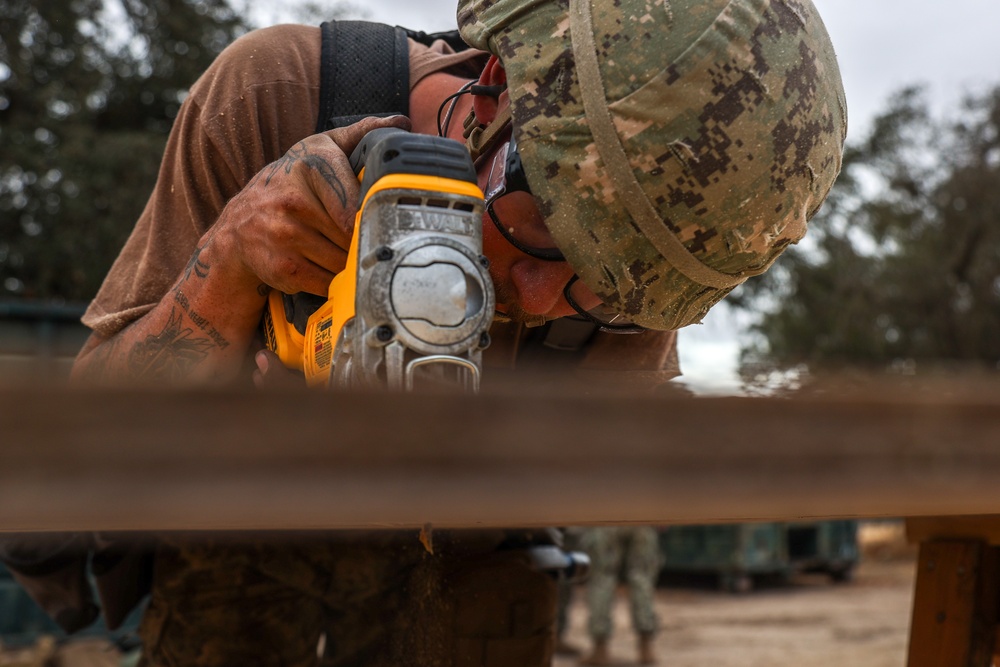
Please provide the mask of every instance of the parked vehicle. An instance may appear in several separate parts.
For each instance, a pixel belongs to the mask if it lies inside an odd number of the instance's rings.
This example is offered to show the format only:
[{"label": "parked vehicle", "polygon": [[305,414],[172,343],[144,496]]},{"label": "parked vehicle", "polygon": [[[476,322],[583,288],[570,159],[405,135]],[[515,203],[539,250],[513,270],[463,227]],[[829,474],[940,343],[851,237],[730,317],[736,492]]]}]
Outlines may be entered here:
[{"label": "parked vehicle", "polygon": [[787,577],[796,572],[824,572],[835,582],[849,582],[859,558],[856,521],[843,520],[839,521],[676,526],[661,531],[660,540],[664,573],[690,573],[717,575],[720,588],[734,592],[745,592],[753,589],[755,576],[770,575]]}]

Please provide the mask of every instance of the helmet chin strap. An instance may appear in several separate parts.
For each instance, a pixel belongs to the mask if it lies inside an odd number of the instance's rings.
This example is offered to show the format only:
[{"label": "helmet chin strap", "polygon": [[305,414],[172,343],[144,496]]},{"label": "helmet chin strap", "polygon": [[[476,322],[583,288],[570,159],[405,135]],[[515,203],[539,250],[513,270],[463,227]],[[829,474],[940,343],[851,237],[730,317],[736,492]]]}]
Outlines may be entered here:
[{"label": "helmet chin strap", "polygon": [[467,147],[475,163],[481,156],[489,153],[491,149],[495,146],[511,123],[511,115],[510,106],[506,106],[503,110],[499,112],[492,122],[485,126],[478,121],[474,109],[470,109],[469,113],[463,122],[463,136],[466,140]]}]

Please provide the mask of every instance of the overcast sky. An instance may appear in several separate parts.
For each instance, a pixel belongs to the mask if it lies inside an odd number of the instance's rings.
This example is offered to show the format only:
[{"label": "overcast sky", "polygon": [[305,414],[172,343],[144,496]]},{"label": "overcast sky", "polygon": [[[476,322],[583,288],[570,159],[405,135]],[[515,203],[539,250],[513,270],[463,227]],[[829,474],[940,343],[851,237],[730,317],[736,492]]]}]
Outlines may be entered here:
[{"label": "overcast sky", "polygon": [[[955,108],[963,95],[1000,84],[1000,3],[996,0],[814,0],[829,30],[838,55],[849,107],[849,141],[860,139],[869,130],[871,117],[883,109],[892,93],[905,85],[925,83],[936,112],[945,113]],[[700,390],[729,392],[738,387],[734,372],[738,348],[735,322],[724,308],[715,308],[703,324],[681,330],[681,359],[685,374]],[[456,0],[354,0],[355,4],[367,9],[368,18],[430,32],[454,28]]]}]

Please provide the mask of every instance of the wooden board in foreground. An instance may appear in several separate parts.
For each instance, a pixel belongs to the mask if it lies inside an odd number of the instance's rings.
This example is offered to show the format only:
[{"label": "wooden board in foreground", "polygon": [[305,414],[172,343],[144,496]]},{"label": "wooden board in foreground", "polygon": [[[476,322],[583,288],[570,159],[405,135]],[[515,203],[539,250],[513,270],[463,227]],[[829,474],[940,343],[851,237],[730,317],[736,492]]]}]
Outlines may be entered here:
[{"label": "wooden board in foreground", "polygon": [[0,530],[290,529],[435,526],[444,527],[533,526],[636,522],[658,524],[830,517],[929,516],[1000,513],[1000,391],[902,393],[877,389],[860,396],[820,395],[799,399],[525,396],[510,391],[479,397],[223,391],[161,392],[155,391],[0,390]]}]

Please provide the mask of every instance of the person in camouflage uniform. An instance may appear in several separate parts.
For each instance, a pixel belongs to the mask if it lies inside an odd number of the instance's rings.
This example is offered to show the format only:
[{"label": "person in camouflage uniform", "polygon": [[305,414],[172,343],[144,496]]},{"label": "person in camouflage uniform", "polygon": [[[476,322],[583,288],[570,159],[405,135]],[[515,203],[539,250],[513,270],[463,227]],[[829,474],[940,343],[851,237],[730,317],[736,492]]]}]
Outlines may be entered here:
[{"label": "person in camouflage uniform", "polygon": [[[607,331],[645,331],[595,348],[672,349],[674,330],[699,320],[736,285],[768,268],[784,248],[800,239],[840,170],[847,110],[832,44],[811,0],[459,0],[456,16],[463,39],[483,52],[475,73],[436,66],[410,82],[410,118],[371,119],[317,135],[319,31],[286,26],[259,31],[237,41],[192,89],[174,124],[154,194],[83,321],[95,331],[75,362],[74,377],[83,380],[179,385],[238,381],[250,365],[262,383],[277,374],[275,357],[259,349],[257,334],[269,290],[325,294],[332,277],[343,269],[359,190],[346,155],[375,127],[396,126],[468,142],[488,198],[482,238],[497,295],[498,323],[537,325],[574,315]],[[315,665],[323,638],[328,664],[409,665],[544,665],[551,662],[556,585],[516,555],[538,537],[457,535],[431,551],[411,531],[387,535],[321,536],[317,540],[231,543],[171,537],[158,548],[150,606],[142,627],[145,665]],[[601,371],[629,365],[613,355],[597,365]],[[468,122],[440,124],[442,110]]]},{"label": "person in camouflage uniform", "polygon": [[611,614],[623,566],[628,592],[632,626],[637,635],[639,663],[645,665],[656,664],[653,639],[658,629],[658,620],[654,607],[655,588],[661,562],[656,529],[648,526],[621,526],[617,527],[598,527],[587,529],[581,537],[580,547],[591,557],[591,573],[587,584],[588,632],[593,641],[593,652],[581,663],[589,665],[612,665],[608,642],[614,629]]}]

